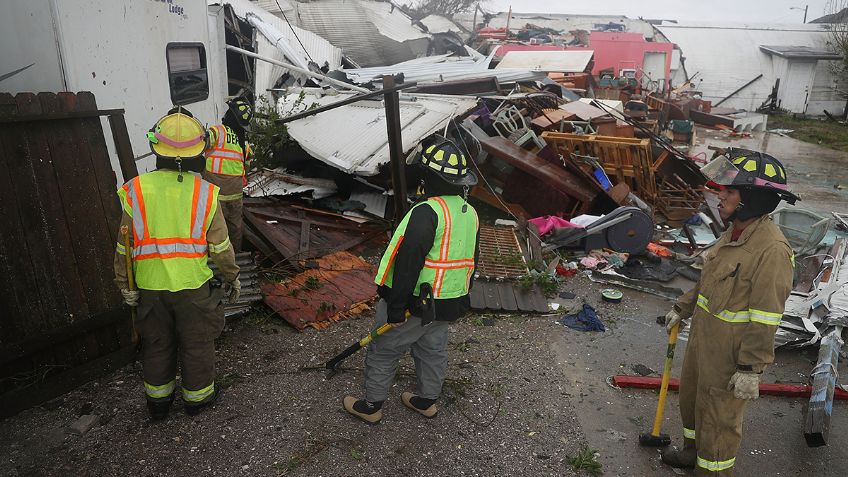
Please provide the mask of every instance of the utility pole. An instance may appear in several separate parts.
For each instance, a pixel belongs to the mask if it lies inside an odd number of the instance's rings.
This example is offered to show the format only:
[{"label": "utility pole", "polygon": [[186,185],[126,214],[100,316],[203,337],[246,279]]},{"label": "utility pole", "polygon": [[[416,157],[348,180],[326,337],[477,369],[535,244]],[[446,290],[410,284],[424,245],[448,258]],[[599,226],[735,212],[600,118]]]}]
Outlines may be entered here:
[{"label": "utility pole", "polygon": [[391,75],[383,75],[383,81],[384,101],[386,116],[389,156],[390,154],[390,165],[394,202],[394,214],[393,221],[395,229],[406,213],[407,207],[407,192],[405,178],[405,159],[403,155],[401,123],[400,125],[399,95],[395,87],[395,77]]},{"label": "utility pole", "polygon": [[[806,24],[807,20],[808,6],[810,5],[805,5],[804,9],[804,16],[803,23]],[[801,10],[801,8],[799,7],[790,7],[790,10]]]}]

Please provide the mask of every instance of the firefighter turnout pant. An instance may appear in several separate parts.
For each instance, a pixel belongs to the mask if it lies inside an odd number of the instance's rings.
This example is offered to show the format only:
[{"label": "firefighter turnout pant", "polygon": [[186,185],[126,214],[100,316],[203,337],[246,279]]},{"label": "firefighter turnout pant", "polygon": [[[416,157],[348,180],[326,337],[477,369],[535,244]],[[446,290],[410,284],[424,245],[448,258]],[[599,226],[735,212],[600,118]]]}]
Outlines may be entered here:
[{"label": "firefighter turnout pant", "polygon": [[[403,324],[391,329],[375,339],[367,348],[365,375],[366,401],[375,402],[386,400],[389,387],[396,374],[399,361],[407,352],[411,352],[415,364],[417,381],[416,395],[426,399],[439,399],[448,364],[448,355],[447,351],[449,322],[435,321],[425,326],[421,326],[421,317],[409,316]],[[376,306],[374,330],[387,322],[387,303],[381,299]]]},{"label": "firefighter turnout pant", "polygon": [[154,402],[169,401],[173,399],[178,358],[181,366],[181,383],[183,400],[189,406],[202,404],[214,398],[215,388],[215,350],[214,341],[222,332],[225,322],[220,288],[212,288],[207,281],[199,288],[174,292],[166,291],[140,290],[140,298],[137,311],[136,326],[142,338],[142,358],[144,385],[147,399]]},{"label": "firefighter turnout pant", "polygon": [[[743,414],[747,401],[735,397],[732,390],[727,390],[728,382],[736,370],[736,360],[731,348],[734,342],[732,326],[717,319],[700,313],[696,313],[685,355],[681,375],[679,395],[684,437],[694,439],[697,451],[695,475],[726,477],[732,475],[737,452],[741,443]],[[723,331],[725,336],[716,336]]]},{"label": "firefighter turnout pant", "polygon": [[235,199],[227,199],[219,196],[219,205],[227,225],[229,238],[235,252],[237,253],[241,251],[243,232],[243,201],[239,193],[239,198]]}]

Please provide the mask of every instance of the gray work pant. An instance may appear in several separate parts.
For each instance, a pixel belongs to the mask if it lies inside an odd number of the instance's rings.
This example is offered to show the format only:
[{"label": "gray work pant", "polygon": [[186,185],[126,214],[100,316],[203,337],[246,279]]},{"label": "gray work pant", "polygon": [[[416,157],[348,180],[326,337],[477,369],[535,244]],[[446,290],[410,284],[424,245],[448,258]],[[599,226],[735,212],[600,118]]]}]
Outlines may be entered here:
[{"label": "gray work pant", "polygon": [[[416,395],[428,399],[437,399],[440,395],[448,363],[447,345],[448,341],[448,322],[436,321],[422,327],[420,317],[410,316],[402,326],[395,327],[375,339],[367,348],[365,376],[366,400],[371,402],[384,401],[387,397],[389,387],[397,371],[399,361],[409,350],[414,358],[417,380]],[[382,299],[377,303],[374,329],[387,322],[387,303]]]}]

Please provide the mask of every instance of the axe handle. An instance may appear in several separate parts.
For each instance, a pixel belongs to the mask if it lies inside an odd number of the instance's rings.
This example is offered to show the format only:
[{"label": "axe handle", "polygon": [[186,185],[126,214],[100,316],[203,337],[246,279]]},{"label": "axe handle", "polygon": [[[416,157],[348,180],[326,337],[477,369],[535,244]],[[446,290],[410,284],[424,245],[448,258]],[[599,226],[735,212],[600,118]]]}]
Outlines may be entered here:
[{"label": "axe handle", "polygon": [[377,337],[394,327],[394,324],[386,323],[374,330],[368,335],[351,345],[338,355],[326,363],[325,367],[328,369],[333,369],[342,361],[366,346]]}]

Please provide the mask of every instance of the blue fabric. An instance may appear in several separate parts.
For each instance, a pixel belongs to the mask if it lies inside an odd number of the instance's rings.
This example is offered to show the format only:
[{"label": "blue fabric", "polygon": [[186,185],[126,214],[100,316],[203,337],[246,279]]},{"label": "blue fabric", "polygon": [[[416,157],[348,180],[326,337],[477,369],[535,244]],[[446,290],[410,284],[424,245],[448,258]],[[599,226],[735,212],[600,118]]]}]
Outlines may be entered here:
[{"label": "blue fabric", "polygon": [[581,312],[574,314],[566,315],[557,322],[559,323],[579,331],[605,331],[604,325],[599,319],[593,307],[585,303]]},{"label": "blue fabric", "polygon": [[603,169],[595,168],[593,174],[596,179],[605,191],[607,191],[611,188],[611,184]]},{"label": "blue fabric", "polygon": [[684,222],[688,225],[699,225],[703,222],[699,214],[695,214]]}]

